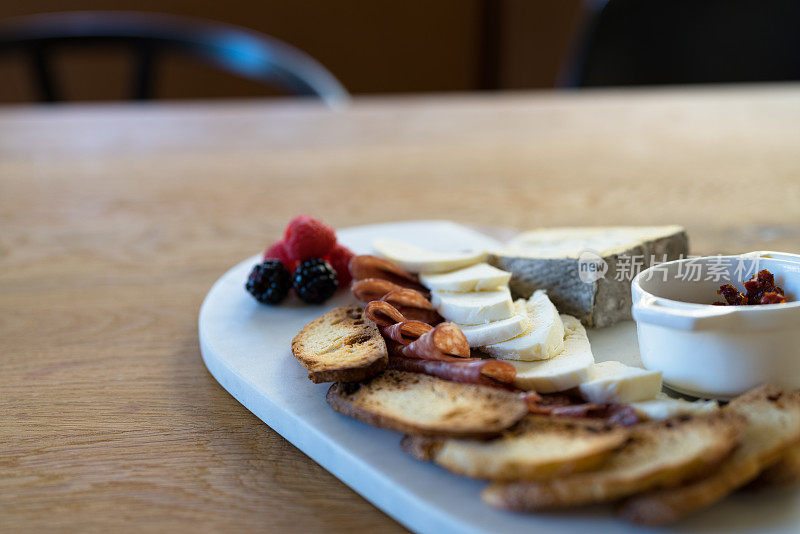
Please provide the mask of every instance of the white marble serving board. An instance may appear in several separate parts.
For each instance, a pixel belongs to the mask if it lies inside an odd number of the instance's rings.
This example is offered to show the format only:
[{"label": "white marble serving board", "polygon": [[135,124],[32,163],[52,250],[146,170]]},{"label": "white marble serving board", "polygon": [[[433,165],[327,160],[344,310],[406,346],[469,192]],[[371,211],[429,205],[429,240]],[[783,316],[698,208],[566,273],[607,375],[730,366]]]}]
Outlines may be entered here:
[{"label": "white marble serving board", "polygon": [[[424,533],[470,532],[474,533],[539,532],[550,534],[664,531],[697,532],[800,532],[800,490],[741,493],[668,529],[642,529],[615,519],[609,507],[597,507],[551,514],[525,515],[496,510],[482,504],[479,494],[486,483],[447,473],[434,465],[415,460],[400,451],[398,433],[372,427],[334,412],[324,401],[328,384],[312,384],[290,353],[290,340],[304,325],[327,310],[353,301],[346,291],[321,306],[310,306],[293,299],[278,307],[259,305],[242,287],[257,256],[236,265],[214,284],[201,307],[199,319],[200,346],[205,364],[217,381],[251,412],[358,493],[411,530]],[[486,235],[447,221],[417,221],[350,228],[338,231],[339,239],[358,253],[370,252],[373,237],[395,237],[421,246],[446,250],[493,246],[497,243]],[[589,333],[597,361],[612,359],[639,364],[635,326],[629,322]]]}]

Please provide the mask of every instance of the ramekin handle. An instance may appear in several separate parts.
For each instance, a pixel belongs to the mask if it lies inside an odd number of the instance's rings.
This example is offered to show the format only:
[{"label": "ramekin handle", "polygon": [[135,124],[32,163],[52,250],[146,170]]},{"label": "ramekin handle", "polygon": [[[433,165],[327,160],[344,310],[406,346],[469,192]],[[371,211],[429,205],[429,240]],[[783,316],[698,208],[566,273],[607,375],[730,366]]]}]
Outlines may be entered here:
[{"label": "ramekin handle", "polygon": [[720,322],[720,318],[727,316],[733,321],[738,321],[732,308],[721,306],[710,307],[695,310],[674,308],[660,305],[655,297],[645,295],[632,305],[632,314],[635,321],[660,326],[685,330],[699,330],[712,325],[716,328],[726,325]]}]

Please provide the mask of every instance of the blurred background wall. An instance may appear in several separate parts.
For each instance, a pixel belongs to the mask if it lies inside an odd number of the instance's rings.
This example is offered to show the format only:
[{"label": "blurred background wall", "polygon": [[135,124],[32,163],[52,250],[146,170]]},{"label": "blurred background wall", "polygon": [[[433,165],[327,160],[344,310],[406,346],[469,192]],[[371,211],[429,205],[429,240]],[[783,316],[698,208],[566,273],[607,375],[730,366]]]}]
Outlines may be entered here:
[{"label": "blurred background wall", "polygon": [[[5,0],[0,3],[0,20],[19,15],[76,10],[132,10],[179,14],[206,18],[250,28],[284,40],[312,55],[330,70],[351,93],[425,92],[554,87],[561,62],[567,53],[579,19],[580,0],[412,0],[408,1],[304,0]],[[62,51],[55,60],[55,71],[63,84],[66,100],[103,100],[119,98],[130,84],[131,68],[124,50],[88,50]],[[269,93],[262,85],[219,72],[198,62],[166,57],[159,65],[158,98],[202,98],[262,96]],[[27,64],[17,55],[0,56],[0,102],[26,102],[34,98]]]}]

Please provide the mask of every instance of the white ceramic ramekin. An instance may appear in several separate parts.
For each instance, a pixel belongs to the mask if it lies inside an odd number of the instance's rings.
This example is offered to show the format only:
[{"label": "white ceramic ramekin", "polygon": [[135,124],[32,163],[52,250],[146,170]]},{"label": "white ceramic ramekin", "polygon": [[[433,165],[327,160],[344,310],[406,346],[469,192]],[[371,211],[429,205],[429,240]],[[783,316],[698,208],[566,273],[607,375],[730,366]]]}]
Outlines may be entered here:
[{"label": "white ceramic ramekin", "polygon": [[[800,255],[764,251],[735,256],[715,256],[677,260],[652,267],[639,273],[632,282],[633,317],[636,322],[642,363],[646,369],[662,371],[664,383],[676,391],[697,397],[728,399],[764,383],[769,383],[791,389],[800,389]],[[783,289],[789,302],[783,304],[744,306],[712,306],[712,302],[724,300],[716,292],[722,284],[731,283],[744,293],[742,283],[760,269],[766,269],[775,275],[775,283]]]}]

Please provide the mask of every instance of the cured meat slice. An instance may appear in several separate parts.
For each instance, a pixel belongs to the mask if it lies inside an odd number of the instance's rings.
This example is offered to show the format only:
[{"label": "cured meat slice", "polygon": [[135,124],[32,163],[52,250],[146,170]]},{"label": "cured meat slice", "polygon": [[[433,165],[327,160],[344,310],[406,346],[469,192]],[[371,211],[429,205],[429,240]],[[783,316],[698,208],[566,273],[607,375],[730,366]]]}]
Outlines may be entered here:
[{"label": "cured meat slice", "polygon": [[434,328],[425,322],[413,321],[403,321],[387,326],[381,328],[381,332],[385,337],[403,345],[407,345],[415,341]]},{"label": "cured meat slice", "polygon": [[349,268],[352,278],[356,281],[373,278],[386,280],[403,287],[420,290],[424,290],[424,287],[419,283],[415,277],[389,261],[372,255],[360,255],[352,258],[349,264]]},{"label": "cured meat slice", "polygon": [[466,338],[457,325],[450,323],[441,323],[412,343],[404,347],[402,352],[406,357],[430,360],[456,360],[460,358],[468,358],[470,354],[470,349]]},{"label": "cured meat slice", "polygon": [[389,281],[376,278],[371,278],[354,282],[351,287],[352,294],[361,302],[368,303],[375,300],[379,300],[387,294],[398,289],[403,289],[402,287]]},{"label": "cured meat slice", "polygon": [[404,288],[391,291],[382,296],[380,300],[389,303],[401,312],[407,319],[421,321],[433,325],[441,323],[443,319],[436,310],[433,305],[423,293],[412,289]]},{"label": "cured meat slice", "polygon": [[513,384],[515,373],[514,367],[508,363],[492,359],[471,358],[454,361],[430,360],[414,359],[405,357],[391,356],[389,362],[389,369],[426,374],[432,376],[455,382],[496,386]]},{"label": "cured meat slice", "polygon": [[365,313],[366,317],[375,323],[380,327],[387,327],[405,321],[403,314],[393,306],[387,302],[376,300],[368,303],[365,309]]}]

